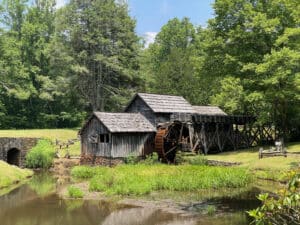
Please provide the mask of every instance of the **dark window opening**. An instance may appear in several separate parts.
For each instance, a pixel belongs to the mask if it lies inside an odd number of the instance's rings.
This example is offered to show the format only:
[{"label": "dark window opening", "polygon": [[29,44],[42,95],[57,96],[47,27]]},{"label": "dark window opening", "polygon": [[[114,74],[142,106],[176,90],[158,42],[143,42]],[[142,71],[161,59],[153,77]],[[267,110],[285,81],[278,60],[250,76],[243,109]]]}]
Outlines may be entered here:
[{"label": "dark window opening", "polygon": [[15,148],[11,149],[7,152],[7,163],[13,165],[20,166],[20,150],[19,150]]},{"label": "dark window opening", "polygon": [[110,139],[109,141],[109,134],[100,134],[100,143],[109,143]]}]

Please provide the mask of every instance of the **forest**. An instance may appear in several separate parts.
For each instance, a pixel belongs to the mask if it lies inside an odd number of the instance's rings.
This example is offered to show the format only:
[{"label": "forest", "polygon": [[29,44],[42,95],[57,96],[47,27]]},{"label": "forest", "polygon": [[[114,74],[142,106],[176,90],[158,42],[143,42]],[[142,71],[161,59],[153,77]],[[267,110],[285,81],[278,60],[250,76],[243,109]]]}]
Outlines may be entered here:
[{"label": "forest", "polygon": [[0,6],[0,129],[19,128],[55,128],[78,127],[92,111],[121,111],[135,92],[142,92],[181,95],[193,104],[202,105],[217,105],[230,115],[256,115],[258,124],[273,124],[290,140],[300,139],[300,7],[299,0],[216,0],[213,6],[214,14],[205,27],[198,26],[192,23],[189,18],[174,18],[164,25],[156,37],[154,42],[146,48],[144,39],[136,34],[136,20],[130,16],[129,8],[125,0],[71,0],[63,7],[57,9],[55,0],[1,0]]}]

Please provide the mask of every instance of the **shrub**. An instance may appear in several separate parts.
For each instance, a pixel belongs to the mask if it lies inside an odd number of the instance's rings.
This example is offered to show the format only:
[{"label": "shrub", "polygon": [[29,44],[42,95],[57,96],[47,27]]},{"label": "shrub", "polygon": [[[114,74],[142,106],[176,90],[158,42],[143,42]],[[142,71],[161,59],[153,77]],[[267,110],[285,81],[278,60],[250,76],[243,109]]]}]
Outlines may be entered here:
[{"label": "shrub", "polygon": [[82,190],[80,188],[73,186],[69,186],[68,189],[68,193],[69,197],[74,198],[83,198],[84,194]]},{"label": "shrub", "polygon": [[289,173],[290,180],[285,189],[278,191],[278,197],[275,199],[267,194],[261,194],[258,198],[263,204],[262,206],[256,209],[249,211],[248,213],[253,219],[252,224],[263,225],[267,225],[272,224],[276,225],[283,224],[295,225],[300,224],[300,173],[294,172]]},{"label": "shrub", "polygon": [[55,154],[53,145],[52,145],[50,140],[43,139],[38,141],[37,145],[30,150],[26,157],[26,166],[30,168],[48,168],[52,165]]}]

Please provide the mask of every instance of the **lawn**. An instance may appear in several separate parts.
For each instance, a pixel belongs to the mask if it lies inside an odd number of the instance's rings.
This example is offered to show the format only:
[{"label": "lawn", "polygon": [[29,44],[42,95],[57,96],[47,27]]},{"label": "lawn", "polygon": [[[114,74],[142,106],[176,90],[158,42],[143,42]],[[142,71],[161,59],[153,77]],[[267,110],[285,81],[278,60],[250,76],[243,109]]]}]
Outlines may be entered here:
[{"label": "lawn", "polygon": [[56,139],[60,140],[65,141],[69,139],[74,139],[78,137],[78,130],[80,129],[29,129],[27,130],[0,130],[0,137],[33,137],[51,139],[49,140],[55,141]]},{"label": "lawn", "polygon": [[[300,154],[289,154],[286,158],[281,156],[265,158],[261,159],[258,158],[258,148],[242,150],[226,152],[218,154],[205,156],[210,160],[215,160],[229,162],[238,162],[242,164],[238,167],[245,167],[249,169],[253,172],[259,177],[268,179],[281,180],[286,172],[291,169],[299,168],[300,162]],[[288,152],[300,152],[300,143],[293,143],[288,146]]]},{"label": "lawn", "polygon": [[0,189],[22,181],[29,177],[33,175],[33,172],[30,170],[25,169],[21,169],[15,166],[12,166],[3,161],[0,161]]},{"label": "lawn", "polygon": [[[30,137],[48,139],[52,141],[53,144],[57,140],[64,142],[71,139],[75,139],[78,138],[78,130],[80,129],[29,129],[27,130],[0,130],[0,137]],[[69,154],[73,156],[79,156],[80,154],[80,142],[75,142],[75,144],[74,145],[70,145],[69,150]],[[67,153],[64,149],[59,155],[63,156]]]}]

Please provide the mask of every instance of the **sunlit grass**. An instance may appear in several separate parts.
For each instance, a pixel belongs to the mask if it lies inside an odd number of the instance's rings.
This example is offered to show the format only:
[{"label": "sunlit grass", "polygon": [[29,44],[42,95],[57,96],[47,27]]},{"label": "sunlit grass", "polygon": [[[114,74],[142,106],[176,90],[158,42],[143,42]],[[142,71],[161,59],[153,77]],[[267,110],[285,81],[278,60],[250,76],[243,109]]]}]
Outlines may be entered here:
[{"label": "sunlit grass", "polygon": [[30,170],[25,169],[21,169],[18,167],[10,165],[5,162],[0,160],[0,188],[8,187],[9,186],[16,183],[26,179],[28,177],[33,175],[33,172]]},{"label": "sunlit grass", "polygon": [[[215,160],[229,162],[237,162],[242,164],[237,167],[245,167],[255,173],[258,177],[266,179],[281,180],[284,174],[285,173],[294,167],[299,167],[300,163],[300,154],[290,154],[286,157],[280,156],[272,157],[268,157],[260,159],[258,153],[258,148],[248,149],[244,150],[232,151],[211,155],[205,157],[210,160]],[[293,143],[287,146],[288,152],[300,152],[300,143]]]},{"label": "sunlit grass", "polygon": [[77,138],[79,129],[29,129],[25,130],[0,130],[0,137],[33,137],[51,139],[49,140],[55,141],[55,139],[57,139],[65,141],[69,139],[73,139]]},{"label": "sunlit grass", "polygon": [[94,191],[103,192],[109,195],[143,195],[148,194],[154,191],[183,191],[190,192],[205,189],[232,188],[239,188],[244,187],[251,183],[251,177],[246,169],[238,168],[213,167],[207,166],[183,165],[178,166],[164,165],[121,165],[114,168],[100,167],[88,167],[84,166],[76,167],[72,170],[72,176],[78,178],[84,178],[90,180],[89,190]]}]

